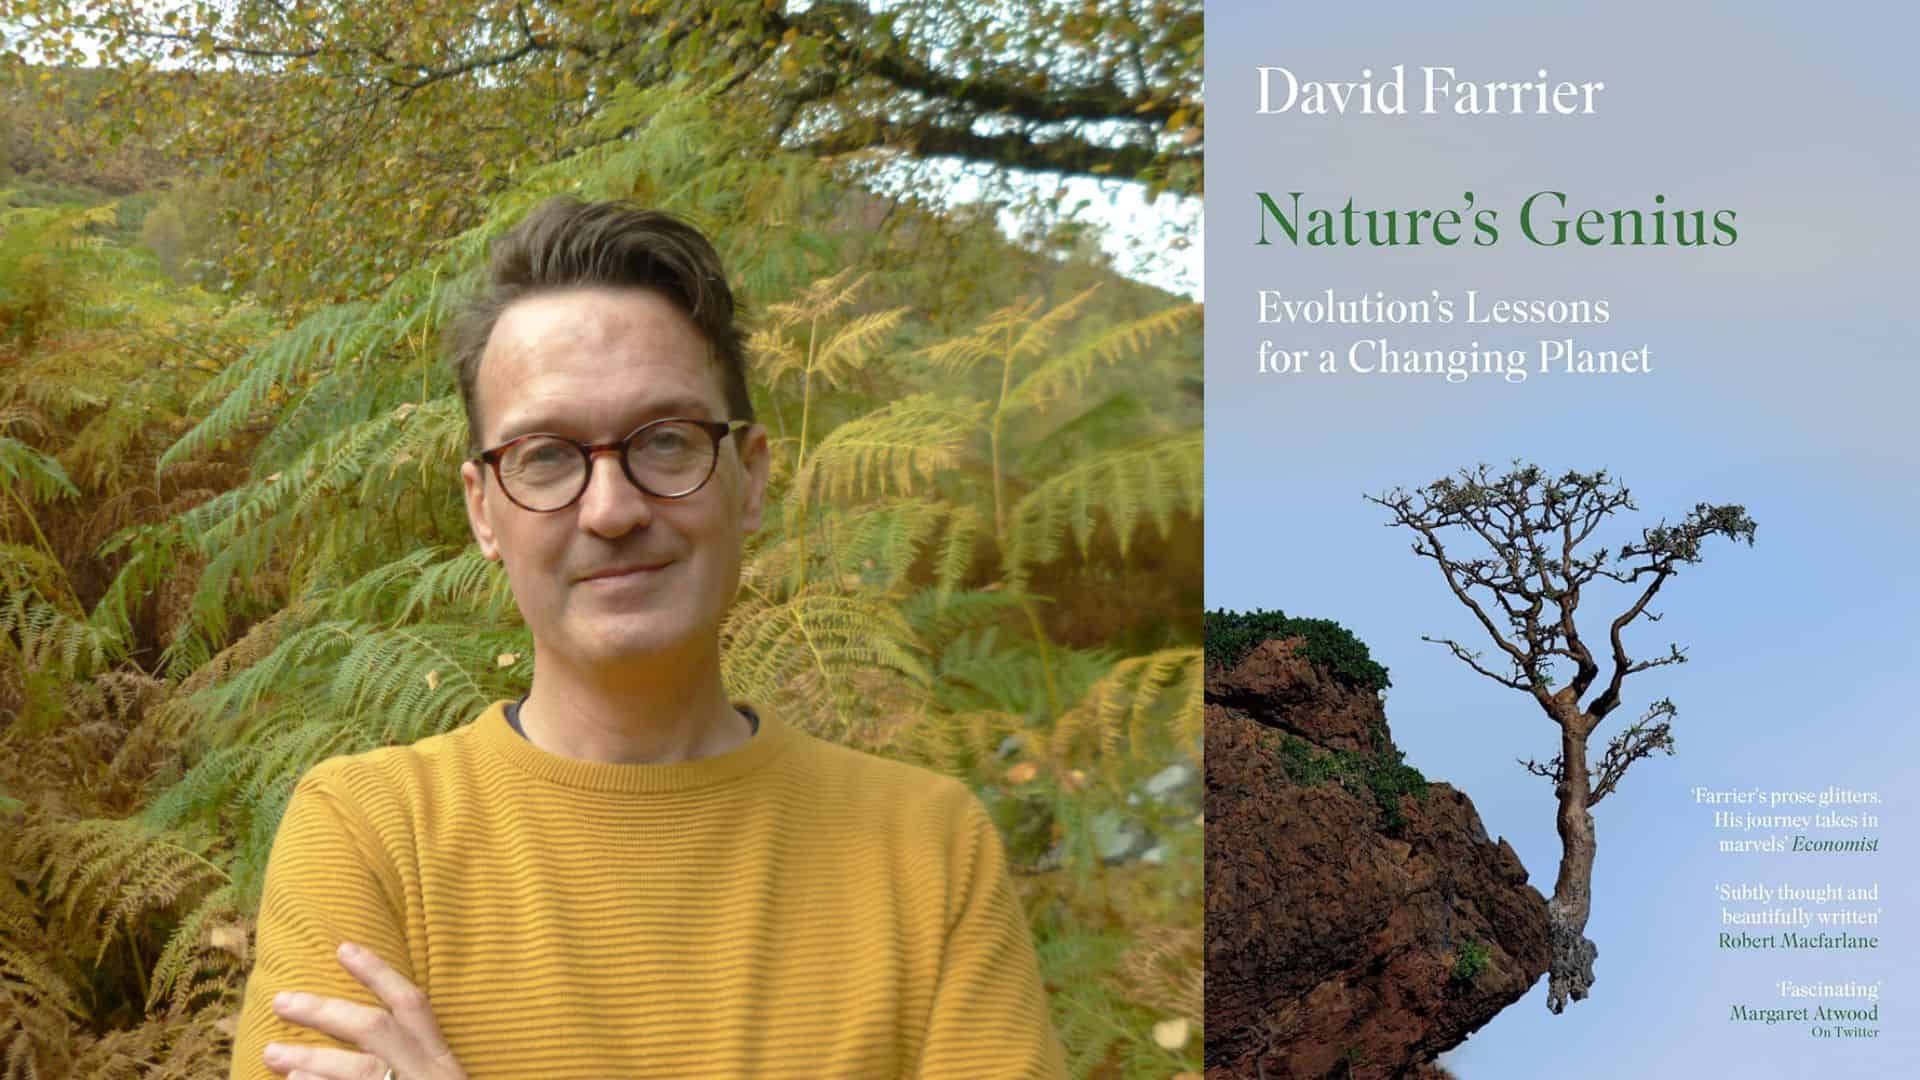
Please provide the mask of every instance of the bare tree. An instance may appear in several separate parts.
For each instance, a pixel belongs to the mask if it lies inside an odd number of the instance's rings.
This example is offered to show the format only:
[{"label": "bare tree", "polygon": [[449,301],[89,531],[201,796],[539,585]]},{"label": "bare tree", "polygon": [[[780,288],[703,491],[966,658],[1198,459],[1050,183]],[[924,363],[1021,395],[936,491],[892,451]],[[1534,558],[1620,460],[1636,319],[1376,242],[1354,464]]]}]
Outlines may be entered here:
[{"label": "bare tree", "polygon": [[[1700,562],[1703,542],[1715,535],[1752,544],[1756,526],[1742,506],[1699,504],[1677,524],[1658,523],[1618,550],[1582,550],[1604,521],[1621,510],[1638,510],[1626,488],[1604,471],[1551,476],[1535,465],[1517,463],[1497,477],[1485,464],[1410,492],[1399,489],[1368,499],[1392,512],[1391,525],[1416,532],[1412,551],[1435,562],[1453,594],[1481,624],[1500,656],[1490,662],[1455,639],[1429,637],[1478,673],[1508,688],[1530,695],[1559,729],[1560,753],[1547,762],[1521,761],[1524,768],[1553,782],[1562,855],[1549,911],[1552,951],[1548,1006],[1555,1014],[1588,995],[1598,948],[1583,934],[1591,910],[1591,876],[1597,846],[1591,809],[1613,791],[1634,761],[1673,750],[1671,700],[1661,699],[1610,739],[1596,764],[1588,759],[1589,740],[1602,721],[1621,704],[1623,683],[1632,674],[1685,661],[1685,651],[1677,644],[1641,660],[1629,653],[1624,634],[1636,621],[1659,621],[1648,605],[1681,566]],[[1601,580],[1625,587],[1626,606],[1607,624],[1601,658],[1575,622],[1586,587]],[[1467,554],[1451,550],[1442,540],[1463,540]]]}]

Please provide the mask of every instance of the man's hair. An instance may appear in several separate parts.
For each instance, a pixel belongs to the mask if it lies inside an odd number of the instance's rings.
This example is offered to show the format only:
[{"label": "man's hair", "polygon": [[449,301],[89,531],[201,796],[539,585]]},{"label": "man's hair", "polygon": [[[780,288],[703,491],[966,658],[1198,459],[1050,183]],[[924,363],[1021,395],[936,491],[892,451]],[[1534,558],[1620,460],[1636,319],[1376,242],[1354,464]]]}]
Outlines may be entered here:
[{"label": "man's hair", "polygon": [[467,416],[470,446],[479,448],[480,422],[476,406],[478,374],[486,344],[502,312],[514,302],[531,296],[573,287],[643,288],[658,292],[688,316],[711,347],[713,359],[718,364],[730,419],[754,418],[746,380],[743,336],[735,322],[735,303],[717,252],[697,228],[667,213],[619,201],[588,203],[569,196],[556,196],[542,203],[493,245],[488,273],[450,325],[449,352]]}]

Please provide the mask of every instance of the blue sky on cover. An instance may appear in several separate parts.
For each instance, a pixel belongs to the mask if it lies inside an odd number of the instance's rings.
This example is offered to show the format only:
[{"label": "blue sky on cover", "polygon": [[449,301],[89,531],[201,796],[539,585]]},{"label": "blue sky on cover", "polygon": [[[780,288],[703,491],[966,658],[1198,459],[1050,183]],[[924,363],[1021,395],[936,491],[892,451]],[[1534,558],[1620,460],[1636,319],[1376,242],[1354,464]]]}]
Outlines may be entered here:
[{"label": "blue sky on cover", "polygon": [[[1594,996],[1555,1018],[1545,1010],[1545,980],[1445,1059],[1465,1080],[1538,1077],[1546,1062],[1564,1079],[1701,1075],[1736,1068],[1744,1078],[1893,1076],[1920,1057],[1920,928],[1915,700],[1920,619],[1920,488],[1913,419],[1920,345],[1916,319],[1920,100],[1909,79],[1913,15],[1892,5],[1841,9],[1747,4],[1285,6],[1236,0],[1208,3],[1206,606],[1335,618],[1356,632],[1392,671],[1388,718],[1411,763],[1470,794],[1492,834],[1512,841],[1541,891],[1550,893],[1559,853],[1550,787],[1514,762],[1554,754],[1554,731],[1531,702],[1474,674],[1421,634],[1488,644],[1432,567],[1362,494],[1425,484],[1471,464],[1525,458],[1555,470],[1607,468],[1628,483],[1641,507],[1604,539],[1614,546],[1657,518],[1678,519],[1698,501],[1743,503],[1760,526],[1754,548],[1717,542],[1661,592],[1662,622],[1629,635],[1636,656],[1687,645],[1691,662],[1630,678],[1626,703],[1594,743],[1664,695],[1679,705],[1677,756],[1640,762],[1596,813],[1600,844],[1590,934],[1600,948]],[[1596,116],[1255,116],[1256,65],[1285,65],[1302,79],[1349,80],[1405,63],[1411,93],[1422,65],[1451,65],[1461,80],[1604,80]],[[1442,381],[1429,377],[1257,375],[1258,341],[1319,350],[1381,336],[1398,347],[1528,347],[1542,337],[1573,337],[1589,347],[1652,347],[1656,371],[1639,377]],[[1878,789],[1883,852],[1871,859],[1720,856],[1691,786]],[[1880,883],[1885,920],[1879,952],[1805,956],[1718,952],[1715,883]],[[1449,209],[1468,191],[1499,212],[1500,242],[1489,248],[1256,248],[1257,191],[1297,191],[1312,205]],[[1298,297],[1380,291],[1391,297],[1606,298],[1606,326],[1258,326],[1255,289]],[[1738,244],[1712,249],[1531,247],[1518,232],[1519,202],[1541,188],[1567,192],[1576,208],[1717,208],[1737,211]],[[1881,981],[1879,1039],[1814,1040],[1798,1025],[1764,1028],[1729,1022],[1730,1004],[1784,1005],[1771,986],[1779,979]]]}]

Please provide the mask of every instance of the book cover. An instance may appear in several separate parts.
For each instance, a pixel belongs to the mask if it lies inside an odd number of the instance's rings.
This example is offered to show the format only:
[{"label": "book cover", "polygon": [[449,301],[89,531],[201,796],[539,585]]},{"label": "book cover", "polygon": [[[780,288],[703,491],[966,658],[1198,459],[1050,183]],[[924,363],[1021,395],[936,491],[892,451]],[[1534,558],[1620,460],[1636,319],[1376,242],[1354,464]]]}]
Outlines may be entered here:
[{"label": "book cover", "polygon": [[1916,94],[1903,56],[1911,17],[1888,5],[1827,14],[1789,5],[1448,5],[1384,9],[1208,4],[1207,280],[1207,1076],[1212,1077],[1878,1077],[1907,1075],[1920,1054],[1914,1023],[1914,848],[1916,572],[1914,237]]}]

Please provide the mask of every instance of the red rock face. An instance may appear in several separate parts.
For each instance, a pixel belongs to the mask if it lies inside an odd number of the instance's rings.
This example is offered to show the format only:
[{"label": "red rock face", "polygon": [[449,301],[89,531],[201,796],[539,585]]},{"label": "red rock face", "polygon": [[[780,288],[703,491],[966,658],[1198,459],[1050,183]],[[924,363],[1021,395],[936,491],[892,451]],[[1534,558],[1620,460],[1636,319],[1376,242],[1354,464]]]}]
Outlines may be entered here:
[{"label": "red rock face", "polygon": [[[1378,696],[1349,686],[1295,655],[1298,640],[1264,642],[1228,672],[1209,672],[1206,687],[1206,1075],[1208,1080],[1431,1076],[1430,1063],[1523,995],[1548,967],[1547,907],[1510,845],[1489,839],[1468,797],[1445,784],[1429,784],[1425,798],[1400,797],[1396,822],[1362,783],[1331,778],[1303,784],[1285,762],[1329,750],[1394,753]],[[1483,955],[1483,962],[1461,964],[1462,953]],[[1282,751],[1289,737],[1308,743]]]}]

